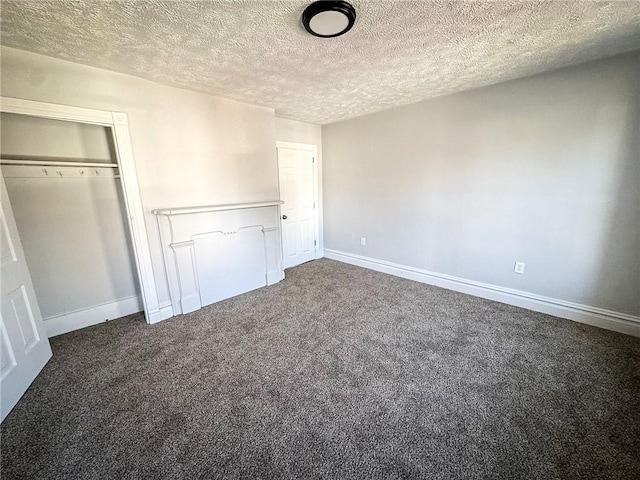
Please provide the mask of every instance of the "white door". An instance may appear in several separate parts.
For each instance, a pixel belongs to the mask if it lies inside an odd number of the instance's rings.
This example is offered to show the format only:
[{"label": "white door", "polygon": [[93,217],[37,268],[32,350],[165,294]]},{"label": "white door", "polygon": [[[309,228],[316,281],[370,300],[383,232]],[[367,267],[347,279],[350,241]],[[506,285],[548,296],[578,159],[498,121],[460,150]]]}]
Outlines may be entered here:
[{"label": "white door", "polygon": [[1,240],[1,278],[0,355],[0,422],[4,419],[25,392],[52,355],[21,244],[4,182],[0,174],[1,192],[0,232]]},{"label": "white door", "polygon": [[283,246],[283,267],[288,268],[315,259],[316,241],[316,227],[314,195],[314,164],[315,160],[312,148],[301,148],[277,146],[280,193],[280,198],[284,203],[281,207],[281,214]]}]

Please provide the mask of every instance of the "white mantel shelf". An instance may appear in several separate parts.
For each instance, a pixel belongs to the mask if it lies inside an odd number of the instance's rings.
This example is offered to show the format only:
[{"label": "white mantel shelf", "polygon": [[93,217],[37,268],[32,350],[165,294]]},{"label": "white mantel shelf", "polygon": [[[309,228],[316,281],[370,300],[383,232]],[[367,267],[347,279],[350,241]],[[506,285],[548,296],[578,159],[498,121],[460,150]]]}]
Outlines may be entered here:
[{"label": "white mantel shelf", "polygon": [[152,213],[156,215],[164,215],[169,216],[220,211],[266,207],[282,205],[284,202],[280,200],[274,200],[272,201],[256,202],[246,203],[226,204],[203,206],[158,209],[152,210]]}]

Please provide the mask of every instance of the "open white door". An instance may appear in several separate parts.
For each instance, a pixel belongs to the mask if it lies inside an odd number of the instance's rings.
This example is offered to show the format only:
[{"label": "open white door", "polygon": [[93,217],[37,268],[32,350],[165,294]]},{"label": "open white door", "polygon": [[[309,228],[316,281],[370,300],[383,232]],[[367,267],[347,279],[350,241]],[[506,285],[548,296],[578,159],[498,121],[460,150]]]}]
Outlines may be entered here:
[{"label": "open white door", "polygon": [[0,421],[4,419],[22,396],[52,355],[33,287],[10,204],[4,180],[0,174],[1,192],[0,232],[1,240],[0,252],[1,260],[0,284],[1,294],[0,341]]},{"label": "open white door", "polygon": [[315,159],[313,150],[309,148],[290,146],[282,146],[280,143],[277,147],[280,193],[280,199],[285,202],[281,207],[282,234],[283,244],[283,267],[288,268],[312,260],[316,258],[316,228],[314,164]]}]

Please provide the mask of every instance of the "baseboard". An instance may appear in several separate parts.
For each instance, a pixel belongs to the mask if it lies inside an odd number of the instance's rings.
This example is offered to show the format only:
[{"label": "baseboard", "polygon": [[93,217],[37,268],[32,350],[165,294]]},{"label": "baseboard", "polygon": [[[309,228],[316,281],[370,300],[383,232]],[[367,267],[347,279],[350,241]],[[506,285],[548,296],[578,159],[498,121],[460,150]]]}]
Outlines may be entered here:
[{"label": "baseboard", "polygon": [[315,259],[319,259],[324,257],[325,256],[324,251],[324,249],[317,249],[315,253]]},{"label": "baseboard", "polygon": [[267,279],[266,283],[268,286],[273,285],[279,282],[283,279],[283,271],[280,269],[276,270],[274,270],[267,272],[266,280]]},{"label": "baseboard", "polygon": [[193,295],[185,296],[181,298],[181,309],[182,309],[181,313],[184,314],[190,313],[199,309],[202,308],[201,298],[199,294],[195,294]]},{"label": "baseboard", "polygon": [[542,296],[527,292],[511,289],[437,273],[362,256],[330,249],[325,249],[323,255],[327,258],[432,285],[492,300],[563,318],[630,335],[640,337],[640,317],[590,306]]},{"label": "baseboard", "polygon": [[174,316],[173,308],[171,303],[161,305],[159,309],[160,311],[160,316],[161,320],[165,320]]},{"label": "baseboard", "polygon": [[174,316],[173,308],[171,302],[162,304],[156,309],[150,312],[147,317],[147,322],[150,324],[154,324],[172,317]]},{"label": "baseboard", "polygon": [[61,315],[50,317],[43,320],[48,337],[52,337],[121,317],[135,313],[143,310],[142,302],[139,296],[130,297]]}]

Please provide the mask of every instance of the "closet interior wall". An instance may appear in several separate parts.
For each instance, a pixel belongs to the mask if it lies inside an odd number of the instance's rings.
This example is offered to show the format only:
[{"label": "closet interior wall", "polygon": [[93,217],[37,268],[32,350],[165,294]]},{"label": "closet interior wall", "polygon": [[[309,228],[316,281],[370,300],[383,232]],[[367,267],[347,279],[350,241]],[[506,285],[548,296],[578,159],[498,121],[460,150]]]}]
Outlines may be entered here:
[{"label": "closet interior wall", "polygon": [[3,113],[0,120],[2,172],[38,300],[49,336],[56,335],[142,310],[142,306],[117,164],[110,130],[106,127]]}]

